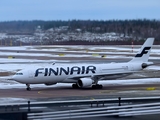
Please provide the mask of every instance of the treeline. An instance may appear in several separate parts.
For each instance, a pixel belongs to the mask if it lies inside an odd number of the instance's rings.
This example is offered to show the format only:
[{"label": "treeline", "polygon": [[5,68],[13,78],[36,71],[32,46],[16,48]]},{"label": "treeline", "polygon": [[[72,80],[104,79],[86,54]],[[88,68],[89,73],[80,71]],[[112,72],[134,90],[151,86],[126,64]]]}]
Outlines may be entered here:
[{"label": "treeline", "polygon": [[34,32],[37,27],[37,26],[41,26],[42,31],[43,30],[46,30],[51,28],[55,28],[63,26],[68,26],[68,31],[71,32],[75,31],[76,29],[80,29],[82,33],[83,32],[102,33],[116,32],[115,33],[123,34],[125,38],[125,36],[133,36],[133,39],[145,38],[150,37],[154,37],[159,40],[160,40],[160,21],[158,20],[138,19],[134,19],[136,20],[105,20],[107,21],[101,20],[76,20],[60,21],[62,20],[54,21],[43,21],[39,20],[29,21],[10,21],[0,22],[0,32],[13,33],[34,33]]}]

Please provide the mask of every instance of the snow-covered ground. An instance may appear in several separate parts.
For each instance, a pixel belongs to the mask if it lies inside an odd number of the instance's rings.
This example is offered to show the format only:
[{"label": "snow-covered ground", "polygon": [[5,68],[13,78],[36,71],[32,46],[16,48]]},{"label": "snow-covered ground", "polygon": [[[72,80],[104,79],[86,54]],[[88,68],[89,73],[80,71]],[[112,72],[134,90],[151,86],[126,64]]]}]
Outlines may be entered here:
[{"label": "snow-covered ground", "polygon": [[[0,55],[11,56],[15,56],[13,55],[20,56],[46,56],[55,58],[60,57],[71,57],[69,58],[75,57],[79,58],[80,57],[90,57],[101,58],[102,56],[98,55],[102,53],[106,55],[103,59],[108,58],[132,58],[136,53],[139,50],[140,46],[135,48],[134,49],[132,53],[132,48],[119,46],[112,47],[108,46],[77,46],[79,47],[75,46],[20,46],[18,47],[0,47],[0,50],[17,50],[33,51],[37,51],[37,53],[32,53],[26,54],[28,53],[14,52],[0,52]],[[0,58],[0,63],[17,62],[26,62],[30,63],[35,62],[53,62],[60,61],[55,59],[51,60],[47,60],[27,59],[18,59],[16,58],[12,59],[5,57],[7,58]],[[0,71],[8,71],[18,69],[22,69],[28,66],[28,64],[8,64],[10,65],[4,64],[0,64]],[[160,59],[160,49],[152,49],[151,55],[150,59]],[[73,53],[67,54],[46,54],[38,53],[38,51],[53,51],[53,52],[54,53],[54,51],[60,52],[73,52]],[[93,54],[84,55],[74,54],[75,52],[79,52],[83,53],[83,52],[87,53],[91,53]],[[153,54],[158,56],[155,57],[152,57]],[[64,61],[67,62],[67,60]]]},{"label": "snow-covered ground", "polygon": [[[0,55],[11,56],[15,56],[13,55],[20,56],[49,56],[54,58],[59,57],[78,57],[76,58],[83,57],[96,57],[100,58],[103,57],[98,54],[102,53],[106,55],[103,59],[108,58],[132,58],[140,48],[141,46],[135,47],[132,53],[132,48],[128,47],[130,46],[125,47],[121,46],[81,46],[61,46],[57,45],[55,46],[27,46],[9,47],[0,47],[0,50],[18,50],[33,51],[37,51],[37,53],[30,53],[12,52],[2,52],[0,51]],[[26,68],[27,67],[30,65],[33,65],[32,62],[42,62],[43,64],[48,62],[48,63],[60,61],[55,59],[51,60],[47,60],[27,59],[18,59],[16,58],[12,59],[5,57],[7,58],[0,58],[0,63],[17,62],[17,64],[0,64],[0,72],[7,71],[13,71]],[[160,59],[160,49],[152,49],[151,55],[150,59]],[[46,54],[38,53],[38,51],[53,51],[53,52],[54,53],[54,51],[60,52],[74,52],[70,54],[65,54],[59,55],[61,54]],[[83,52],[87,53],[91,53],[93,54],[83,55],[79,55],[73,53],[80,52],[83,53]],[[32,63],[30,64],[18,64],[18,62],[23,62]],[[155,54],[157,55],[156,57],[152,57],[153,53],[155,56]],[[67,60],[63,60],[66,62],[67,62]]]}]

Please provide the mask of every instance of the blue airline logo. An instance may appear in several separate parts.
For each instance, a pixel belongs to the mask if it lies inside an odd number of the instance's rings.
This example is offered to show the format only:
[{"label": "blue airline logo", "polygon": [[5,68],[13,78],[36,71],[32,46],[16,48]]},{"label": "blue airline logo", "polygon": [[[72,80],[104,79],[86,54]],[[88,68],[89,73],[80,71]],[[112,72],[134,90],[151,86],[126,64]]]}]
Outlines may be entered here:
[{"label": "blue airline logo", "polygon": [[142,57],[144,55],[142,54],[147,54],[148,52],[151,48],[152,47],[145,47],[140,54],[138,54],[134,57]]},{"label": "blue airline logo", "polygon": [[44,74],[44,76],[51,76],[53,74],[56,76],[64,74],[67,75],[79,74],[83,74],[96,73],[96,67],[94,66],[83,66],[79,67],[77,66],[73,66],[75,67],[70,67],[62,68],[64,67],[49,68],[38,68],[35,72],[35,77],[38,77],[39,74]]}]

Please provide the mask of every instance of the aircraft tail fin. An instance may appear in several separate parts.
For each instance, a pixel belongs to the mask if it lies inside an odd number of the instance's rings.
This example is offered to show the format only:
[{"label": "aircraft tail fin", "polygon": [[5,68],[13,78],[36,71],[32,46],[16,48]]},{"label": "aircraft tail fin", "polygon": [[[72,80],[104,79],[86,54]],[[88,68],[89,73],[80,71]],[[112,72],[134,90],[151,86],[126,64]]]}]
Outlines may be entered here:
[{"label": "aircraft tail fin", "polygon": [[138,62],[136,61],[148,62],[149,57],[151,50],[154,40],[154,38],[148,38],[142,46],[141,48],[134,58],[130,61],[128,62]]}]

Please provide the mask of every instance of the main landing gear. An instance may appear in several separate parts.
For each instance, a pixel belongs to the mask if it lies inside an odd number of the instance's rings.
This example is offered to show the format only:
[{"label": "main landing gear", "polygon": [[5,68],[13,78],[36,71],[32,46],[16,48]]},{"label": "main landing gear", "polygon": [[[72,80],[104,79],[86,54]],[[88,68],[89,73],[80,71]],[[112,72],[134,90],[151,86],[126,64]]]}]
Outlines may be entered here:
[{"label": "main landing gear", "polygon": [[100,84],[94,84],[96,85],[92,85],[92,89],[102,89],[104,87]]},{"label": "main landing gear", "polygon": [[29,91],[31,90],[30,85],[31,84],[26,84],[27,87],[26,90]]},{"label": "main landing gear", "polygon": [[[94,84],[93,86],[92,84],[92,89],[102,89],[104,87],[100,84]],[[72,84],[72,88],[76,89],[81,88],[76,84]]]},{"label": "main landing gear", "polygon": [[72,84],[72,88],[77,89],[80,87],[76,84]]}]

